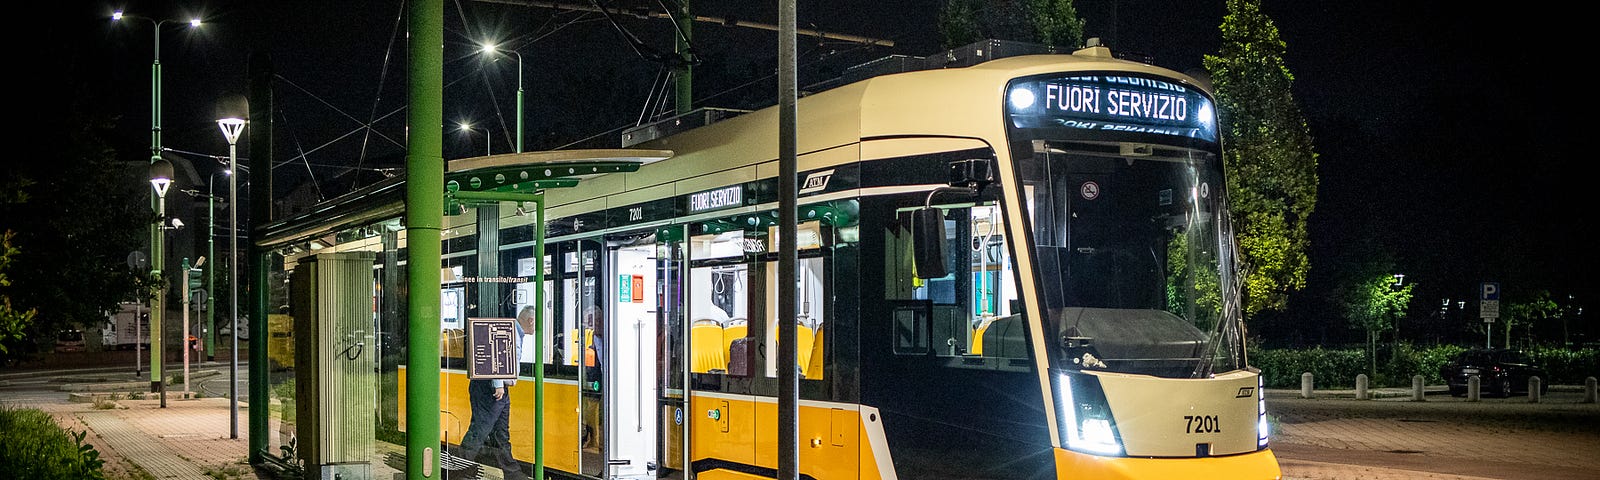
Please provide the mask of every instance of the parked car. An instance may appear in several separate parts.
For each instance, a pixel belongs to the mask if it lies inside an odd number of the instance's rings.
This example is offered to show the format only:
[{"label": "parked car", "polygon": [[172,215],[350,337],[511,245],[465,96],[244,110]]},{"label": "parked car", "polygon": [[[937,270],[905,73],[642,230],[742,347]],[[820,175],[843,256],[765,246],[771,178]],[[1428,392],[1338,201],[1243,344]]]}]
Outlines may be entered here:
[{"label": "parked car", "polygon": [[1466,396],[1468,380],[1472,376],[1480,377],[1482,392],[1492,392],[1503,397],[1508,397],[1516,393],[1527,393],[1528,378],[1535,376],[1540,377],[1542,381],[1540,388],[1542,394],[1548,391],[1549,379],[1543,369],[1531,363],[1526,355],[1515,350],[1495,349],[1474,349],[1460,353],[1448,363],[1442,367],[1440,373],[1447,383],[1452,396]]},{"label": "parked car", "polygon": [[58,333],[57,340],[54,348],[54,352],[83,352],[86,348],[86,341],[82,331],[73,329],[75,330],[64,330]]}]

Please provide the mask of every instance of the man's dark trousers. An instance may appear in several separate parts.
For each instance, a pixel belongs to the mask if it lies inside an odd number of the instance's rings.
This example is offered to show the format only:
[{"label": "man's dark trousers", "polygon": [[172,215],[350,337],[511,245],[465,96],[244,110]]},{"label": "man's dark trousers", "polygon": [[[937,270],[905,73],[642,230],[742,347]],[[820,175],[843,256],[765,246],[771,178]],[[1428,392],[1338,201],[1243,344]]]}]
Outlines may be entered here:
[{"label": "man's dark trousers", "polygon": [[482,379],[469,380],[469,399],[472,412],[471,422],[463,437],[461,446],[462,458],[475,461],[480,451],[485,447],[490,447],[495,465],[503,470],[508,480],[522,479],[526,478],[512,454],[509,431],[510,388],[502,398],[495,400],[492,380]]}]

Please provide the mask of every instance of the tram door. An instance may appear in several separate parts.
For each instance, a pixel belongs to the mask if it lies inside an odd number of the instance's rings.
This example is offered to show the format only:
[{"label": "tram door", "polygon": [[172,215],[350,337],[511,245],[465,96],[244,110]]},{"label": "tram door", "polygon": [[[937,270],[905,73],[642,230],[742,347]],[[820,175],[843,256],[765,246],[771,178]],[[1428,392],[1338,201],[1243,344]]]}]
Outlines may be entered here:
[{"label": "tram door", "polygon": [[685,393],[689,371],[686,363],[688,332],[685,323],[686,311],[684,282],[686,278],[685,247],[682,225],[665,228],[658,234],[655,246],[655,261],[658,285],[657,343],[661,351],[656,360],[659,400],[659,422],[658,461],[661,467],[660,478],[675,480],[687,478],[685,469],[688,440],[685,425],[691,421]]},{"label": "tram door", "polygon": [[639,479],[654,478],[658,466],[657,341],[658,312],[656,248],[654,235],[611,244],[608,280],[611,306],[604,331],[605,336],[601,376],[605,386],[606,452],[606,479]]},{"label": "tram door", "polygon": [[608,302],[603,287],[608,287],[604,274],[610,270],[600,268],[601,243],[589,240],[579,240],[562,250],[565,265],[563,279],[563,328],[566,333],[562,339],[565,363],[577,369],[579,421],[577,434],[580,440],[578,456],[580,473],[587,476],[602,477],[605,469],[604,430],[607,409],[603,408],[603,394],[610,389],[604,385],[604,371],[610,369],[601,360],[609,345],[604,329],[607,325],[603,313]]}]

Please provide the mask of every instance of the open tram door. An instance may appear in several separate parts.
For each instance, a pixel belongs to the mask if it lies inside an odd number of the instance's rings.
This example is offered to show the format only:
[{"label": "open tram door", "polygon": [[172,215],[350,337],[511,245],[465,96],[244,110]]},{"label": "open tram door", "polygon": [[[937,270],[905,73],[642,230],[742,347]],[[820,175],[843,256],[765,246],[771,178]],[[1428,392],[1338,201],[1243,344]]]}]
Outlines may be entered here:
[{"label": "open tram door", "polygon": [[660,477],[663,463],[670,465],[682,464],[671,455],[682,450],[675,444],[682,439],[682,421],[672,422],[682,411],[682,367],[670,359],[677,356],[663,353],[681,350],[681,329],[676,307],[677,269],[678,242],[672,241],[674,228],[665,228],[659,231],[636,232],[610,236],[607,240],[610,302],[603,331],[601,358],[600,382],[604,385],[605,479],[652,479]]}]

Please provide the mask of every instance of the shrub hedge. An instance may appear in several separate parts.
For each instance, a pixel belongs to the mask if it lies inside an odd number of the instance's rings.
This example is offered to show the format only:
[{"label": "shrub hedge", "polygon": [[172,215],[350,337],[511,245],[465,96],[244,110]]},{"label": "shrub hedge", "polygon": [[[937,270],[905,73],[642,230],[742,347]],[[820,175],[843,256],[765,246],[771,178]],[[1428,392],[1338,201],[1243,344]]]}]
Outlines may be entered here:
[{"label": "shrub hedge", "polygon": [[[1250,363],[1261,370],[1267,388],[1299,388],[1302,373],[1312,372],[1317,388],[1329,389],[1353,388],[1356,375],[1368,372],[1365,350],[1361,348],[1325,349],[1319,346],[1308,349],[1253,349],[1250,355]],[[1468,348],[1455,345],[1437,345],[1422,347],[1403,342],[1397,349],[1392,346],[1379,346],[1377,354],[1377,377],[1370,381],[1371,387],[1410,387],[1412,375],[1421,374],[1430,386],[1444,383],[1438,370],[1457,354]],[[1545,369],[1549,378],[1544,380],[1549,384],[1583,385],[1585,377],[1600,376],[1600,348],[1569,349],[1548,347],[1536,347],[1525,350],[1533,363]]]}]

